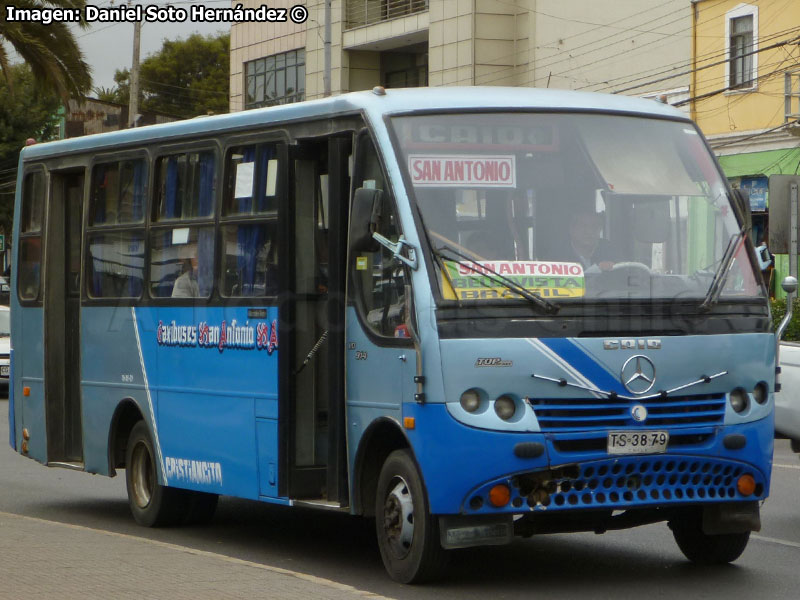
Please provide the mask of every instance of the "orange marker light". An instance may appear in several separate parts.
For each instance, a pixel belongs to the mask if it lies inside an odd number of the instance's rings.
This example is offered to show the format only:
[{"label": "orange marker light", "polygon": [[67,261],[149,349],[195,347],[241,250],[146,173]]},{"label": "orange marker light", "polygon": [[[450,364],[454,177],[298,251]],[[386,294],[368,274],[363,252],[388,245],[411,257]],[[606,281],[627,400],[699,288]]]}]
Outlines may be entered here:
[{"label": "orange marker light", "polygon": [[504,484],[497,484],[489,492],[489,500],[492,505],[499,508],[505,506],[510,502],[511,494],[510,488]]},{"label": "orange marker light", "polygon": [[755,492],[756,484],[754,479],[752,475],[748,474],[743,474],[737,481],[737,488],[740,494],[747,496],[751,495]]},{"label": "orange marker light", "polygon": [[23,386],[23,396],[30,396],[30,387],[25,386],[24,388]]},{"label": "orange marker light", "polygon": [[415,418],[413,417],[404,417],[404,427],[407,429],[415,429]]}]

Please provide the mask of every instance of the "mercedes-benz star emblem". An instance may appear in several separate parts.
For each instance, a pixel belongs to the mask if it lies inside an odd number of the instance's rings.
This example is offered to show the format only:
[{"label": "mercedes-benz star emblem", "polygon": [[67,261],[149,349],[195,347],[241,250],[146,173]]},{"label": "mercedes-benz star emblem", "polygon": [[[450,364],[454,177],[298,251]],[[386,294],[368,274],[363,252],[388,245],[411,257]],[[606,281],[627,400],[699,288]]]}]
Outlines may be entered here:
[{"label": "mercedes-benz star emblem", "polygon": [[620,379],[626,389],[633,394],[640,395],[646,393],[652,389],[655,383],[656,375],[655,367],[652,361],[644,355],[635,355],[626,360],[622,367]]}]

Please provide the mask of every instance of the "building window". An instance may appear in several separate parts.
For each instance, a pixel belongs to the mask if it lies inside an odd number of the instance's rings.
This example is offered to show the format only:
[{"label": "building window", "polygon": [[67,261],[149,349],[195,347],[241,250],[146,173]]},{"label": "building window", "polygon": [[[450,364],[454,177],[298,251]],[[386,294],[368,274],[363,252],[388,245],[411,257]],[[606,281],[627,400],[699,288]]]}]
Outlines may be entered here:
[{"label": "building window", "polygon": [[305,100],[305,51],[301,49],[288,52],[262,58],[245,63],[245,86],[246,92],[245,109],[284,104]]},{"label": "building window", "polygon": [[727,53],[729,58],[727,77],[727,88],[732,89],[748,89],[756,87],[757,75],[758,25],[756,7],[743,4],[727,13],[726,30]]}]

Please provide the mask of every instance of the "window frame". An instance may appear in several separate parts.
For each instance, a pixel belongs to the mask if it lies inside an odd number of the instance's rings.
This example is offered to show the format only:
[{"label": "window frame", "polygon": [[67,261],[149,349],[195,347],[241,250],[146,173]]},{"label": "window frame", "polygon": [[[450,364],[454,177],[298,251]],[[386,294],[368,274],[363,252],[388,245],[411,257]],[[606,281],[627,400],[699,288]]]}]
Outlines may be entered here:
[{"label": "window frame", "polygon": [[[305,83],[307,68],[306,52],[304,46],[286,51],[260,57],[243,63],[243,102],[244,110],[300,102],[306,99],[306,88]],[[267,91],[268,76],[272,74],[276,86],[279,73],[283,74],[284,92],[280,97],[276,94],[274,98],[269,98]],[[249,85],[252,80],[256,91],[258,77],[263,77],[262,94],[261,98],[256,97],[253,102],[249,102]],[[290,68],[295,70],[295,91],[291,94],[287,94],[287,74]],[[287,58],[291,53],[295,54],[294,65],[287,65]],[[279,57],[283,58],[281,67],[277,66]],[[267,63],[271,63],[271,68],[267,69]],[[302,67],[302,77],[300,77],[300,67]],[[302,82],[302,92],[298,86]],[[298,59],[302,52],[302,60]]]},{"label": "window frame", "polygon": [[[728,11],[725,15],[725,52],[726,60],[724,64],[725,72],[725,85],[726,93],[738,93],[754,91],[758,89],[758,59],[759,39],[758,16],[758,6],[743,3]],[[733,22],[735,18],[752,17],[752,47],[747,53],[751,59],[751,74],[749,86],[744,82],[735,83],[732,79],[732,69],[734,58],[732,54],[734,49],[731,43],[732,39]],[[741,56],[736,60],[742,60]]]},{"label": "window frame", "polygon": [[[174,305],[188,302],[207,305],[213,304],[218,295],[216,271],[219,258],[219,247],[218,236],[222,186],[221,151],[222,140],[205,138],[161,145],[152,150],[150,174],[151,182],[146,222],[145,245],[145,274],[142,300],[155,305]],[[152,289],[151,283],[152,239],[154,232],[186,228],[202,228],[211,226],[213,239],[211,287],[207,296],[187,297],[156,296],[151,293]],[[215,184],[212,196],[212,210],[209,216],[156,220],[156,195],[161,192],[157,188],[157,177],[160,172],[159,161],[174,155],[206,152],[211,152],[214,157],[214,168]]]},{"label": "window frame", "polygon": [[[225,250],[222,243],[224,228],[229,226],[252,225],[274,223],[278,225],[278,234],[275,241],[278,245],[279,258],[285,251],[280,247],[284,237],[280,232],[280,216],[283,209],[282,198],[286,190],[288,170],[288,155],[286,149],[288,141],[285,131],[276,131],[275,129],[245,136],[234,136],[227,139],[223,147],[222,182],[220,191],[219,216],[216,234],[217,245],[219,249],[217,277],[217,287],[219,296],[226,302],[241,303],[245,304],[268,298],[276,298],[281,292],[280,287],[274,294],[239,296],[223,294],[224,286],[224,275],[223,262],[226,258]],[[276,185],[276,207],[274,211],[257,214],[239,214],[223,215],[223,209],[227,199],[228,183],[232,175],[232,164],[229,158],[233,149],[245,146],[257,146],[272,144],[276,147],[276,157],[278,161]],[[280,258],[277,265],[279,282],[283,281],[283,271],[285,267],[281,265]],[[259,167],[257,163],[254,178],[258,179]],[[253,193],[259,192],[257,185]]]},{"label": "window frame", "polygon": [[[415,344],[413,335],[406,337],[397,337],[384,335],[370,325],[364,299],[364,292],[355,274],[355,267],[358,254],[352,251],[348,235],[347,286],[348,304],[353,305],[361,328],[365,335],[376,345],[386,347],[411,347]],[[398,235],[403,235],[403,225],[399,216],[398,206],[386,165],[386,161],[380,146],[367,128],[355,132],[355,139],[353,161],[356,166],[351,178],[350,202],[352,207],[352,201],[357,188],[356,183],[362,180],[364,166],[363,153],[366,141],[370,142],[375,151],[382,174],[389,190],[385,190],[388,195],[387,201],[390,209],[394,211]],[[406,285],[412,286],[411,292],[406,300],[406,309],[410,315],[410,319],[415,320],[414,296],[411,272],[406,264],[397,265],[403,269]],[[348,231],[352,231],[352,225],[348,222]],[[379,251],[384,252],[385,248],[381,246]],[[350,211],[348,219],[352,218],[352,211]]]},{"label": "window frame", "polygon": [[[86,166],[88,188],[83,191],[85,192],[82,221],[82,244],[83,282],[81,292],[81,304],[100,305],[132,305],[141,303],[145,299],[144,291],[148,276],[146,260],[149,251],[147,230],[153,185],[153,159],[149,146],[132,149],[94,155]],[[89,244],[91,234],[106,233],[135,232],[140,231],[143,237],[143,244],[142,291],[138,296],[105,296],[95,297],[90,293],[91,269],[91,258]],[[143,220],[139,222],[91,224],[93,178],[96,166],[105,164],[122,162],[127,160],[143,160],[146,168],[144,195]]]},{"label": "window frame", "polygon": [[[91,161],[87,168],[88,193],[84,231],[97,228],[122,227],[120,228],[144,227],[147,221],[147,212],[150,206],[151,186],[153,180],[152,175],[152,162],[147,150],[138,150],[134,152],[100,155]],[[132,161],[142,160],[145,168],[144,188],[143,192],[144,203],[141,221],[133,221],[125,223],[93,223],[93,210],[95,206],[93,198],[95,169],[100,166]]]},{"label": "window frame", "polygon": [[[16,285],[17,299],[21,306],[33,307],[43,305],[42,288],[42,283],[44,275],[44,250],[46,241],[47,221],[47,207],[50,190],[50,172],[43,163],[36,163],[24,168],[22,176],[22,186],[20,190],[20,207],[19,240],[15,241],[17,257],[15,273],[13,275]],[[21,269],[19,268],[20,260],[19,254],[22,249],[23,239],[40,239],[39,278],[36,295],[33,299],[21,296],[20,275]],[[42,200],[40,228],[35,231],[22,232],[22,217],[23,213],[22,204],[25,199],[26,181],[28,177],[39,173],[42,178]]]},{"label": "window frame", "polygon": [[[218,212],[220,184],[220,153],[218,144],[205,142],[187,144],[183,146],[164,147],[152,156],[152,184],[150,189],[148,219],[149,224],[158,227],[164,225],[179,223],[201,223],[214,219]],[[161,205],[157,206],[155,200],[160,198],[160,187],[161,161],[173,156],[197,154],[201,154],[205,152],[212,152],[214,159],[214,188],[212,196],[212,209],[209,215],[205,216],[162,218],[159,211]],[[193,187],[190,191],[194,191]]]}]

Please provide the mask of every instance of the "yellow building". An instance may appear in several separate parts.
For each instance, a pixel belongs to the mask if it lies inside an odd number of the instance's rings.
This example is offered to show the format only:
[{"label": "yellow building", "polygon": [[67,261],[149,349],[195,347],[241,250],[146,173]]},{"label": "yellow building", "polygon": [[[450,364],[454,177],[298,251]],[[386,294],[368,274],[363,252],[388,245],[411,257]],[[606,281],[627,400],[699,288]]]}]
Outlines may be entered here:
[{"label": "yellow building", "polygon": [[[754,217],[755,243],[763,242],[766,224],[767,187],[769,175],[777,173],[790,174],[800,172],[800,141],[797,122],[800,114],[800,2],[780,0],[753,0],[744,3],[739,0],[695,0],[693,4],[691,94],[690,112],[709,140],[732,184],[749,190]],[[779,262],[779,273],[784,270]]]}]

